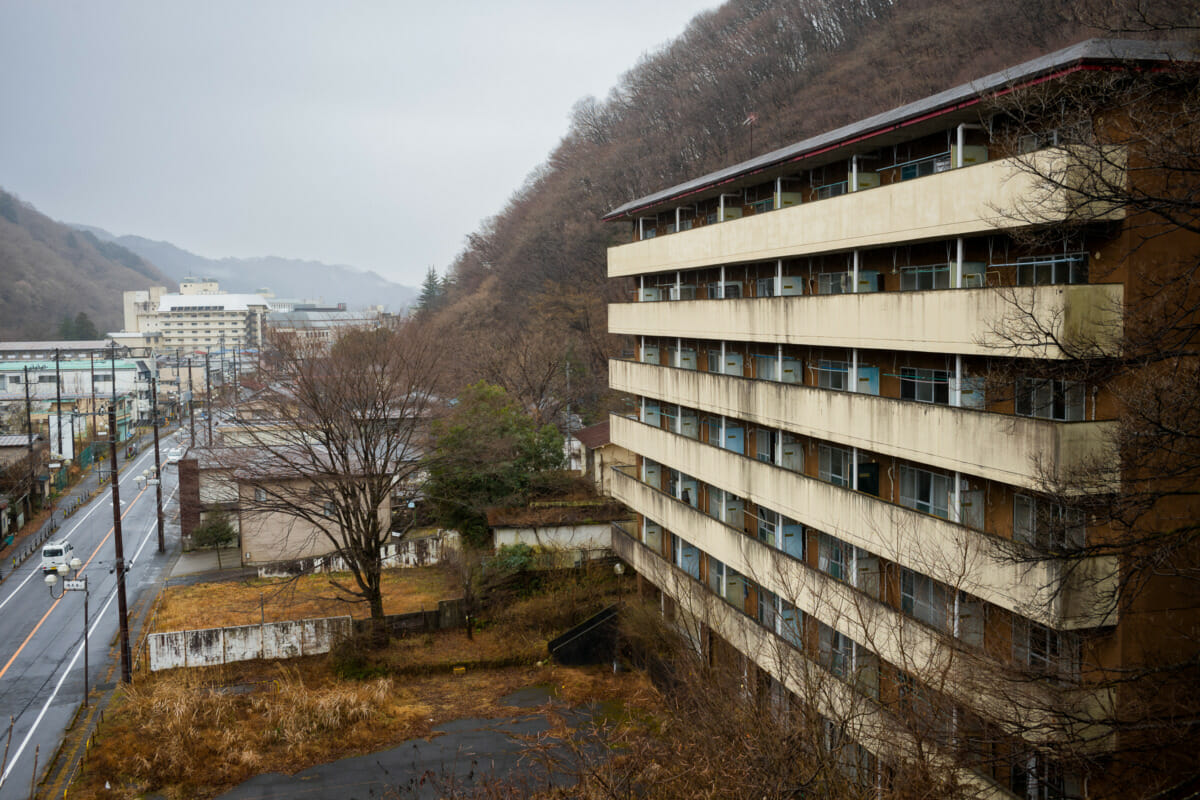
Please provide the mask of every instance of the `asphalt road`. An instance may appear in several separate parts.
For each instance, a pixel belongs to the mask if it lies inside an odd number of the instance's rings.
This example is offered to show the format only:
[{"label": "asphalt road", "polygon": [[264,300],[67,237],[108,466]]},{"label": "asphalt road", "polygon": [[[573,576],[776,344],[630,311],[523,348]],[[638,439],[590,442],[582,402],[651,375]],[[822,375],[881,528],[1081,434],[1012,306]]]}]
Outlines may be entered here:
[{"label": "asphalt road", "polygon": [[[39,780],[61,742],[63,734],[83,699],[84,592],[69,591],[56,601],[42,579],[40,551],[10,573],[11,564],[2,564],[6,576],[0,587],[0,738],[9,738],[4,721],[13,719],[11,735],[0,772],[0,800],[29,798],[36,765]],[[89,611],[89,684],[91,688],[120,679],[119,652],[115,646],[118,630],[114,544],[111,488],[107,484],[100,493],[63,523],[51,539],[71,541],[75,556],[85,563],[79,575],[88,579]],[[139,490],[133,478],[155,463],[152,446],[127,463],[120,459],[120,493],[125,558],[134,562],[125,579],[130,616],[140,601],[147,601],[178,548],[178,528],[169,524],[176,499],[177,468],[164,468],[163,498],[167,553],[158,554],[154,486]],[[161,437],[162,460],[165,466],[166,450],[176,444],[175,435]]]}]

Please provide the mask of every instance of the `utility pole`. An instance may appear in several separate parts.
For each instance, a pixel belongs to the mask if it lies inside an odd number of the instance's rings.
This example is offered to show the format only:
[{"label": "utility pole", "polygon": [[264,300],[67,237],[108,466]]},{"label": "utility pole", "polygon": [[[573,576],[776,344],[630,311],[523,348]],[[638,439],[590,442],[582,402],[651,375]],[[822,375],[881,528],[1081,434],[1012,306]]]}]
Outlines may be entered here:
[{"label": "utility pole", "polygon": [[61,379],[60,366],[61,352],[59,348],[55,348],[55,355],[56,402],[57,420],[57,451],[60,456],[63,455],[62,422],[61,397]]},{"label": "utility pole", "polygon": [[206,388],[207,430],[208,428],[208,446],[212,447],[212,428],[213,406],[211,396],[211,377],[209,361],[209,354],[206,349],[205,356]]},{"label": "utility pole", "polygon": [[29,469],[28,475],[29,483],[26,497],[27,515],[31,518],[33,514],[32,503],[35,481],[35,464],[31,410],[31,400],[30,395],[28,366],[24,366],[23,370],[24,376],[26,416],[27,442],[28,450],[27,454]]},{"label": "utility pole", "polygon": [[194,398],[192,380],[192,372],[191,357],[187,358],[188,382],[188,410],[190,426],[191,446],[195,446],[195,430],[194,407]]},{"label": "utility pole", "polygon": [[126,567],[123,551],[122,524],[119,494],[119,483],[117,471],[116,414],[115,405],[109,409],[110,449],[113,470],[111,474],[115,559],[116,566],[122,681],[128,685],[131,681],[131,656],[130,652],[125,579]]},{"label": "utility pole", "polygon": [[[115,426],[115,412],[117,401],[117,376],[115,364],[116,344],[115,340],[110,341],[110,361],[112,392],[111,406],[115,410],[110,415],[110,419],[114,426],[110,432],[110,439],[116,442],[117,432]],[[115,448],[114,451],[114,460],[112,466],[114,474],[117,466],[115,459]]]},{"label": "utility pole", "polygon": [[89,350],[89,359],[91,390],[91,408],[90,412],[91,418],[91,433],[94,440],[96,429],[96,397],[95,384],[94,351]]},{"label": "utility pole", "polygon": [[163,521],[161,468],[159,442],[159,420],[158,416],[156,379],[152,378],[151,383],[152,405],[152,416],[154,439],[157,520],[158,550],[161,554],[165,552],[164,526]]}]

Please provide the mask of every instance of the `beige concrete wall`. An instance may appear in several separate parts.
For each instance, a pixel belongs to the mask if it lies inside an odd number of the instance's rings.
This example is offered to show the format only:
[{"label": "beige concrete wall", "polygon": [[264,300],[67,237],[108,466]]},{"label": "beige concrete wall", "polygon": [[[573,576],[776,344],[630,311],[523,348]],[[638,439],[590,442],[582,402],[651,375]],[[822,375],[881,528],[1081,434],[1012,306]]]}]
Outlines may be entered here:
[{"label": "beige concrete wall", "polygon": [[[615,415],[611,419],[611,440],[651,459],[782,514],[987,601],[1061,630],[1116,622],[1108,594],[1113,588],[1107,580],[1062,588],[1061,566],[1049,561],[1014,563],[1001,540],[944,520],[682,437]],[[648,495],[630,496],[631,486],[619,476],[614,476],[615,497],[636,510],[645,514]],[[686,538],[690,532],[685,528],[673,528]]]},{"label": "beige concrete wall", "polygon": [[1043,476],[1059,476],[1085,465],[1111,461],[1115,472],[1116,460],[1110,438],[1113,422],[1061,423],[902,400],[623,361],[612,360],[609,366],[611,388],[809,436],[1029,489],[1040,489]]},{"label": "beige concrete wall", "polygon": [[1031,336],[1041,329],[1068,343],[1110,348],[1121,332],[1123,286],[1113,284],[879,293],[715,300],[622,303],[609,305],[610,333],[804,345],[1008,357],[1062,358],[1061,348]]},{"label": "beige concrete wall", "polygon": [[[1070,216],[1069,203],[1062,192],[1043,192],[1037,179],[1019,167],[1016,158],[985,163],[889,185],[611,248],[608,252],[608,274],[612,278],[741,262],[759,261],[837,251],[957,237],[1060,221]],[[1021,157],[1040,169],[1061,169],[1066,167],[1062,150],[1047,150]],[[1122,213],[1109,212],[1114,219]]]},{"label": "beige concrete wall", "polygon": [[[272,509],[254,501],[254,488],[245,484],[239,486],[242,561],[244,565],[254,565],[316,557],[331,554],[336,548],[322,529],[307,520],[286,512]],[[379,508],[380,523],[386,531],[390,527],[391,513],[389,498]],[[305,497],[304,487],[292,486],[280,491],[280,497]],[[327,522],[328,529],[336,534],[338,522],[330,518]]]}]

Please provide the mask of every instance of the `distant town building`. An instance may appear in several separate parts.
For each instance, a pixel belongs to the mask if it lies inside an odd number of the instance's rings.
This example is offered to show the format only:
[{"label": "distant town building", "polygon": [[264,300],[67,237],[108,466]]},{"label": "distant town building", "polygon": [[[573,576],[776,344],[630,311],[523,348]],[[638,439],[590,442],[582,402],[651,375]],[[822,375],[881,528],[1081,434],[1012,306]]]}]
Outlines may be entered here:
[{"label": "distant town building", "polygon": [[220,293],[218,282],[209,279],[184,278],[180,293],[168,293],[164,286],[124,292],[124,330],[113,336],[127,342],[132,334],[151,334],[157,337],[154,343],[159,352],[179,350],[189,353],[201,352],[210,353],[256,349],[261,345],[265,318],[269,310],[267,300],[256,294]]}]

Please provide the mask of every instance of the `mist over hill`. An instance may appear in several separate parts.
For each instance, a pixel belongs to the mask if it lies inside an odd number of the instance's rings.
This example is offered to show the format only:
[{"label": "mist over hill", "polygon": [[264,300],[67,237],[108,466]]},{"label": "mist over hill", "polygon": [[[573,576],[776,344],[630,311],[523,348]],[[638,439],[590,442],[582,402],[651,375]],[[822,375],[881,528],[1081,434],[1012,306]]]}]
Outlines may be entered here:
[{"label": "mist over hill", "polygon": [[102,335],[122,327],[122,295],[124,291],[156,285],[176,286],[175,282],[146,259],[118,244],[55,221],[13,195],[0,189],[0,339],[57,339],[58,327],[63,318],[85,313]]},{"label": "mist over hill", "polygon": [[211,277],[218,280],[223,290],[234,292],[254,292],[267,287],[276,297],[319,301],[329,304],[344,302],[351,309],[381,304],[396,313],[410,304],[416,294],[416,289],[389,281],[376,273],[345,265],[331,265],[316,261],[269,256],[250,258],[208,258],[183,249],[171,243],[133,235],[116,235],[96,227],[77,225],[78,229],[90,232],[100,239],[118,244],[156,265],[176,282],[186,277]]}]

